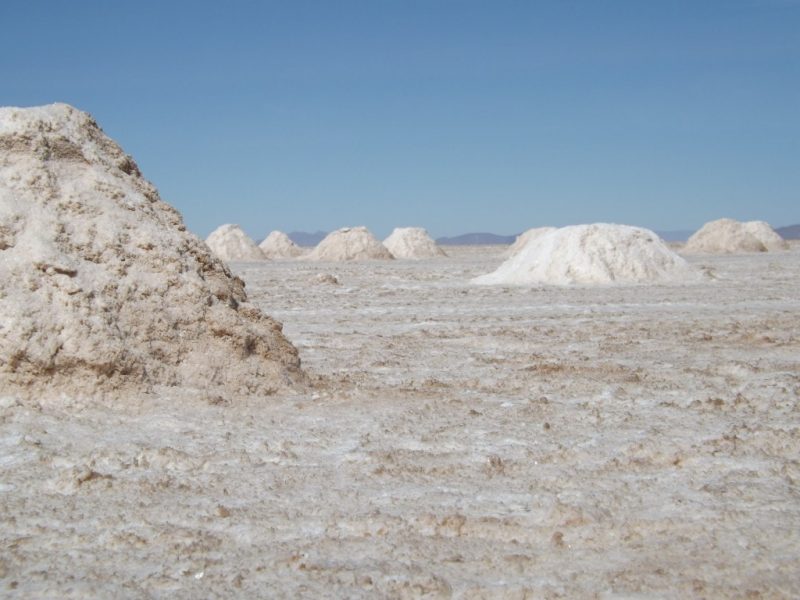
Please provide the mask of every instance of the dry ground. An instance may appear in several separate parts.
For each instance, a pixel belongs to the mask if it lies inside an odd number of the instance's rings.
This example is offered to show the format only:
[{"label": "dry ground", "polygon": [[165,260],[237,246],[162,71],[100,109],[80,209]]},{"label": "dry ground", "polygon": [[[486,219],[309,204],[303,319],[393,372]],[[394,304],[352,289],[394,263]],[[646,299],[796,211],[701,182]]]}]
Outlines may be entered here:
[{"label": "dry ground", "polygon": [[[499,265],[501,248],[453,248],[450,259],[343,264],[282,261],[233,265],[247,283],[250,297],[283,324],[316,383],[308,393],[227,403],[169,388],[149,397],[93,403],[74,398],[48,398],[35,403],[0,397],[0,595],[15,598],[64,597],[187,598],[270,597],[592,598],[790,598],[800,594],[800,247],[785,254],[692,258],[716,277],[704,284],[594,288],[513,288],[472,286],[467,280]],[[325,283],[323,274],[335,275],[340,284]]]}]

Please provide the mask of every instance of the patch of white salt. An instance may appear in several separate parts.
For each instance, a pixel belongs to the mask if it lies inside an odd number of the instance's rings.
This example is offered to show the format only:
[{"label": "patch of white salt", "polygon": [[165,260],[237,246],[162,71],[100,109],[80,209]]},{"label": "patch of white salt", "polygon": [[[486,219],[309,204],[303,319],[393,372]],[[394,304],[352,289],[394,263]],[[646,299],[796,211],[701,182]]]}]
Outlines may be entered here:
[{"label": "patch of white salt", "polygon": [[439,247],[424,228],[414,227],[406,227],[404,228],[395,228],[390,236],[383,241],[383,245],[390,251],[395,258],[402,259],[411,259],[415,260],[429,258],[441,257],[446,256],[445,252]]},{"label": "patch of white salt", "polygon": [[324,261],[382,260],[390,260],[394,258],[387,248],[379,241],[373,235],[366,227],[346,227],[333,232],[324,238],[305,258],[309,260]]},{"label": "patch of white salt", "polygon": [[492,273],[475,278],[472,282],[480,284],[508,284],[515,285],[548,284],[556,285],[667,282],[698,280],[703,277],[700,271],[669,249],[654,232],[642,228],[620,225],[599,223],[595,224],[571,226],[538,233],[530,238],[527,244]]},{"label": "patch of white salt", "polygon": [[263,252],[247,234],[237,224],[226,224],[219,227],[210,234],[206,240],[207,245],[218,258],[225,261],[258,261],[266,258]]},{"label": "patch of white salt", "polygon": [[304,254],[304,250],[297,245],[290,239],[288,235],[280,231],[272,231],[259,245],[259,247],[265,257],[269,259],[276,259],[295,258]]},{"label": "patch of white salt", "polygon": [[515,242],[508,248],[504,254],[505,257],[511,257],[517,254],[530,240],[543,234],[555,230],[555,227],[541,227],[530,229],[517,236]]}]

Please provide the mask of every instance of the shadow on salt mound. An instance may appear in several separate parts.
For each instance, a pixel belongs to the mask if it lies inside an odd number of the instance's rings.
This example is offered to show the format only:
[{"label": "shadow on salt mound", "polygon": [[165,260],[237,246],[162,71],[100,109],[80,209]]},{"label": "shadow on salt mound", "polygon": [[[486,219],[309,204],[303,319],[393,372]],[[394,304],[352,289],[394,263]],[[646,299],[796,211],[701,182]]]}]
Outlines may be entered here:
[{"label": "shadow on salt mound", "polygon": [[589,224],[572,226],[546,231],[532,237],[516,255],[508,259],[495,271],[471,280],[477,284],[531,285],[536,284],[566,285],[575,284],[611,284],[701,281],[705,275],[669,249],[655,233],[643,228],[610,224]]},{"label": "shadow on salt mound", "polygon": [[273,231],[259,244],[259,248],[267,259],[274,259],[297,258],[306,252],[294,243],[286,234],[280,231]]},{"label": "shadow on salt mound", "polygon": [[208,236],[206,243],[214,254],[223,261],[258,261],[266,259],[263,252],[247,234],[237,224],[226,224],[219,227]]},{"label": "shadow on salt mound", "polygon": [[383,241],[383,245],[390,251],[395,258],[402,259],[410,259],[415,260],[429,258],[444,257],[448,255],[439,247],[424,228],[416,227],[406,227],[404,228],[395,228],[390,236]]},{"label": "shadow on salt mound", "polygon": [[387,248],[379,241],[373,235],[365,226],[351,228],[347,227],[340,229],[329,234],[308,254],[303,258],[307,260],[324,261],[382,260],[390,260],[394,258]]},{"label": "shadow on salt mound", "polygon": [[739,222],[732,219],[724,218],[707,223],[699,230],[689,238],[682,250],[685,253],[702,253],[721,254],[781,251],[790,249],[788,243],[764,221]]}]

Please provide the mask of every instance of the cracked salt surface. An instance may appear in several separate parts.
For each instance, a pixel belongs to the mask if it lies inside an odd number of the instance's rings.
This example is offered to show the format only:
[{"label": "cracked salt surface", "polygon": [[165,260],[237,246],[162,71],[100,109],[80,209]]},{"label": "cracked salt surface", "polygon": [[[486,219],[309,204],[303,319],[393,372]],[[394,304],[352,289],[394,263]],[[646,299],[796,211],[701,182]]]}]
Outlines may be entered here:
[{"label": "cracked salt surface", "polygon": [[[499,265],[503,248],[454,248],[447,259],[339,264],[279,261],[234,265],[254,303],[281,320],[316,384],[307,394],[247,399],[218,406],[179,388],[102,403],[79,398],[0,401],[0,595],[8,597],[463,597],[798,597],[800,586],[800,247],[782,254],[691,257],[691,263],[712,269],[719,277],[701,284],[589,288],[497,288],[472,286],[466,281]],[[333,273],[350,292],[310,283],[318,273]]]}]

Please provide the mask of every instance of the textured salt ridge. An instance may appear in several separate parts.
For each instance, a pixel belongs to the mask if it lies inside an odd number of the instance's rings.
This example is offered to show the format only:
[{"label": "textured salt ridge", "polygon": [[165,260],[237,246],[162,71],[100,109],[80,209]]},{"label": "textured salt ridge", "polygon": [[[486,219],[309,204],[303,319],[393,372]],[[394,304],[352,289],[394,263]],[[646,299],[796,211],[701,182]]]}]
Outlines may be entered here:
[{"label": "textured salt ridge", "polygon": [[0,381],[2,389],[23,395],[82,394],[149,390],[154,385],[182,386],[225,397],[234,394],[268,394],[304,381],[296,349],[282,336],[281,325],[248,303],[243,284],[198,238],[187,232],[179,212],[161,200],[155,187],[142,177],[134,160],[100,130],[90,116],[62,103],[39,108],[0,108]]},{"label": "textured salt ridge", "polygon": [[273,231],[258,245],[265,258],[272,259],[296,258],[304,254],[304,250],[297,245],[284,233],[280,231]]},{"label": "textured salt ridge", "polygon": [[305,258],[309,260],[327,261],[378,260],[390,260],[394,258],[387,248],[379,241],[373,235],[366,227],[361,226],[352,228],[346,227],[333,232],[324,238]]},{"label": "textured salt ridge", "polygon": [[266,258],[263,252],[247,234],[237,224],[225,224],[214,230],[206,240],[207,245],[218,258],[225,261],[258,261]]},{"label": "textured salt ridge", "polygon": [[781,251],[789,249],[788,243],[775,232],[768,223],[761,221],[739,222],[732,219],[725,218],[706,223],[703,227],[690,237],[683,249],[687,253],[713,253],[717,254],[736,253]]},{"label": "textured salt ridge", "polygon": [[390,236],[383,241],[383,245],[388,249],[395,258],[402,259],[421,259],[441,257],[446,256],[444,252],[429,235],[424,228],[412,227],[395,228]]},{"label": "textured salt ridge", "polygon": [[494,272],[474,279],[473,283],[522,285],[539,284],[567,285],[572,284],[599,284],[689,281],[703,279],[703,274],[669,249],[654,232],[641,228],[609,224],[591,224],[566,227],[534,235],[516,255],[508,259]]}]

